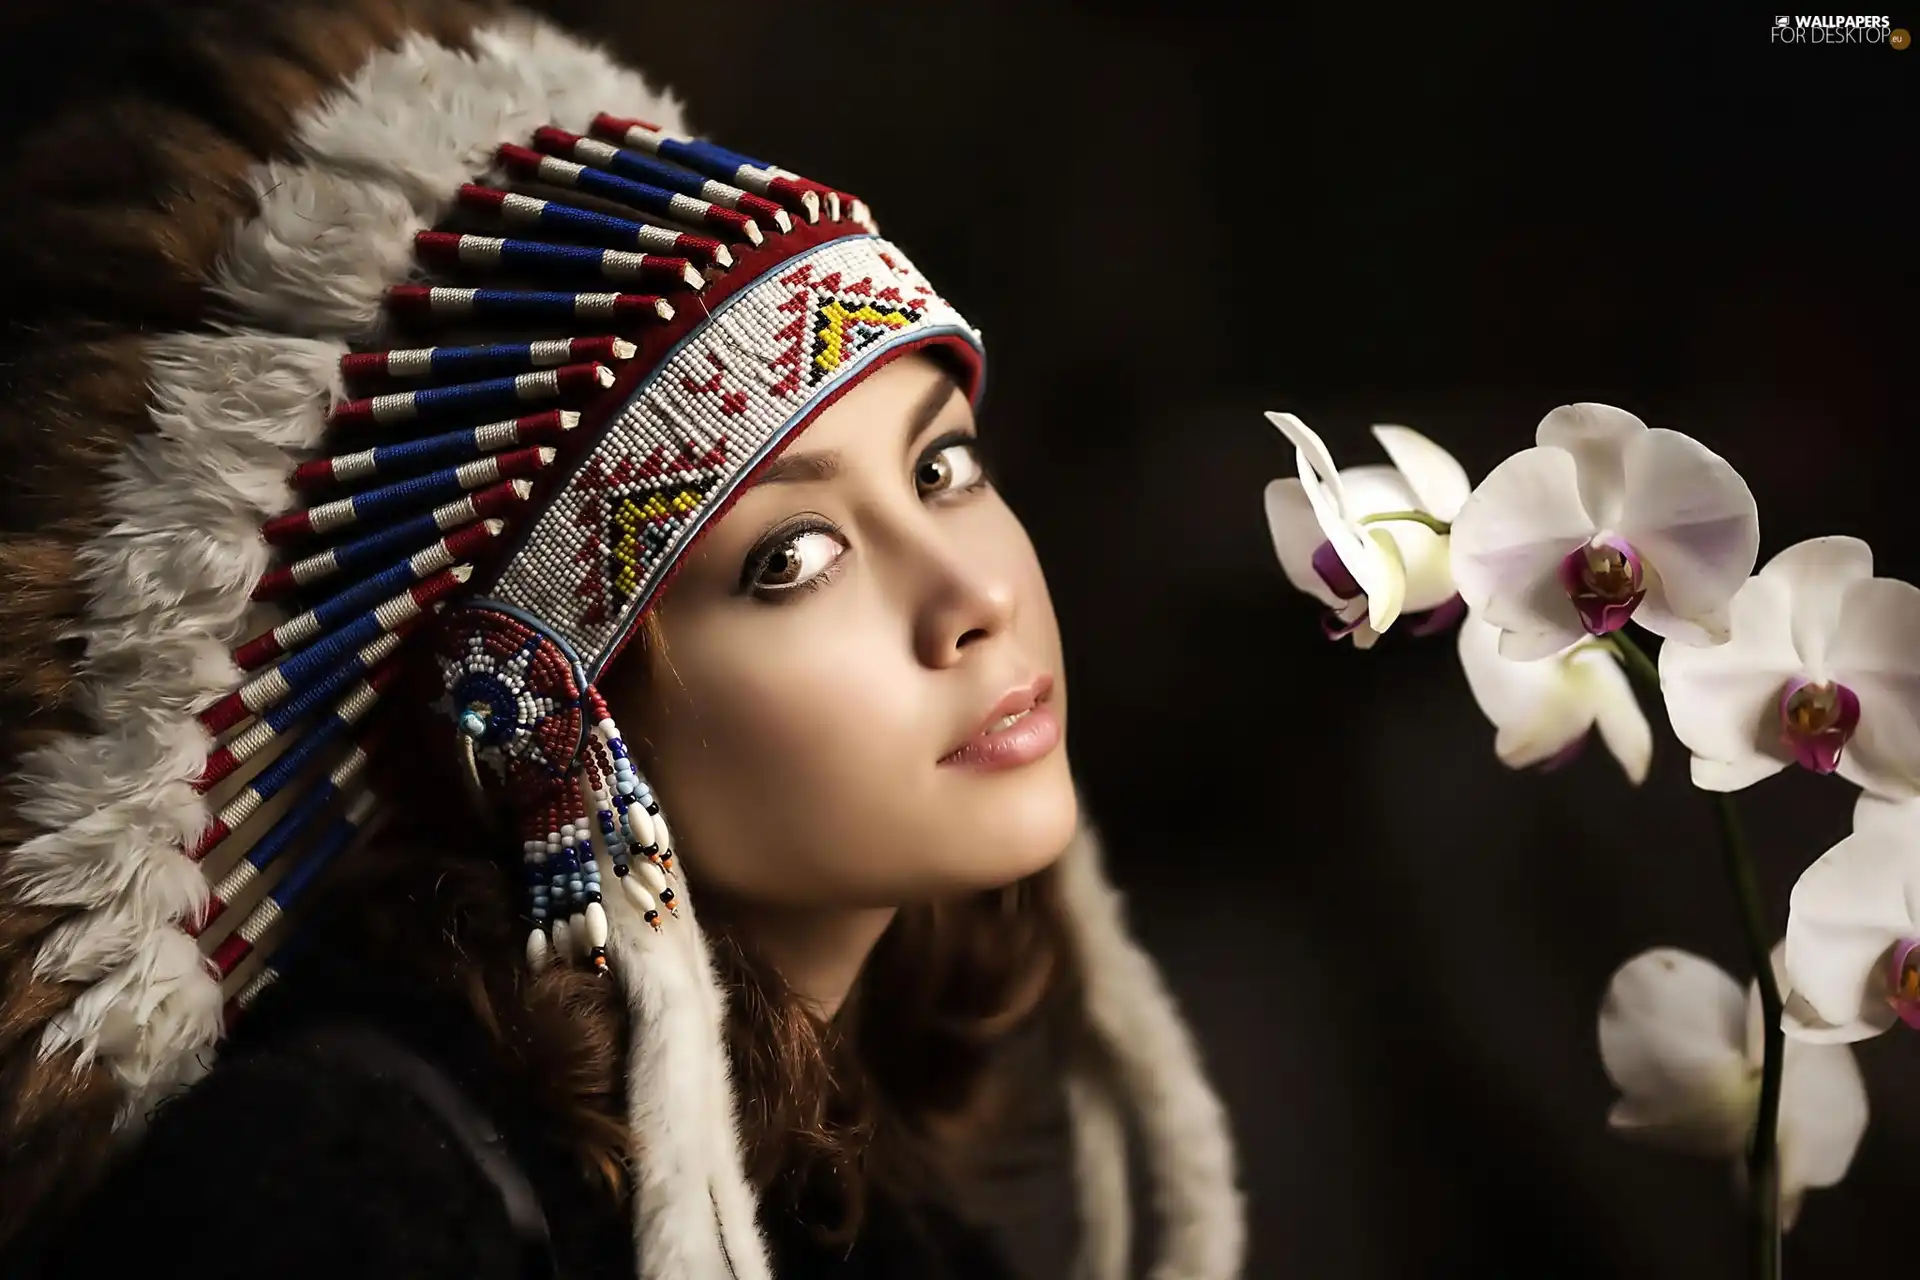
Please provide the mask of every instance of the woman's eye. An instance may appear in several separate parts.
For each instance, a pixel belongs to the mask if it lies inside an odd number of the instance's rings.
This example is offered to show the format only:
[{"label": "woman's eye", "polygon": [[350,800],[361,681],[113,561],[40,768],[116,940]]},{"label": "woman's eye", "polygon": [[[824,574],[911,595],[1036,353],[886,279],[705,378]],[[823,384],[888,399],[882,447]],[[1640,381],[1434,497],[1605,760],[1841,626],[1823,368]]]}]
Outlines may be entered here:
[{"label": "woman's eye", "polygon": [[969,489],[981,482],[985,472],[972,442],[958,442],[947,445],[927,455],[914,470],[916,487],[922,497],[946,491]]},{"label": "woman's eye", "polygon": [[835,535],[819,529],[795,535],[774,548],[761,564],[751,583],[758,590],[775,592],[808,585],[833,564],[845,550],[845,544]]}]

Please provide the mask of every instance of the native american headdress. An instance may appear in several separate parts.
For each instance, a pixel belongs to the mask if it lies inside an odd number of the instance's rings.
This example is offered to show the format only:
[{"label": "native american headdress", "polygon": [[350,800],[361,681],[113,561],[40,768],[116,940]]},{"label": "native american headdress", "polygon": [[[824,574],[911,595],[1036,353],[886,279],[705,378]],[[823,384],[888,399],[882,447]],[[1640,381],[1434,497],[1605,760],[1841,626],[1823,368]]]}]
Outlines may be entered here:
[{"label": "native american headdress", "polygon": [[[8,548],[10,606],[31,597],[49,547],[60,548],[83,599],[57,644],[79,645],[62,698],[81,718],[18,755],[0,889],[7,1004],[0,1030],[9,1160],[54,1142],[62,1110],[132,1130],[149,1105],[203,1073],[226,1026],[297,957],[302,896],[395,805],[479,804],[513,827],[524,860],[529,963],[611,966],[632,1011],[630,1111],[664,1177],[637,1177],[636,1240],[646,1276],[766,1275],[720,1036],[722,998],[662,813],[595,687],[691,544],[755,470],[863,376],[905,351],[941,347],[978,394],[980,338],[848,193],[687,135],[678,103],[605,55],[523,15],[505,13],[451,34],[401,29],[289,113],[273,159],[253,165],[206,280],[219,319],[139,343],[148,427],[101,454],[93,507],[43,521]],[[1242,1236],[1224,1122],[1157,973],[1125,933],[1118,904],[1084,839],[1065,867],[1067,891],[1105,1063],[1073,1086],[1093,1276],[1120,1275],[1126,1250],[1122,1095],[1145,1137],[1165,1225],[1162,1276],[1223,1277],[1237,1268]],[[394,718],[431,718],[474,795],[383,796]]]}]

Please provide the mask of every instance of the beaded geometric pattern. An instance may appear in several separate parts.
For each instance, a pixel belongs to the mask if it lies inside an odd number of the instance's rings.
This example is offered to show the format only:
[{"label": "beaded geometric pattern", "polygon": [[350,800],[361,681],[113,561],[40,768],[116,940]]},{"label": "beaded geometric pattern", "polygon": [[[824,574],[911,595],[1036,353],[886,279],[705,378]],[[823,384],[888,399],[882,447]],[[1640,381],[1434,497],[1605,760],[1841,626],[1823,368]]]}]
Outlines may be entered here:
[{"label": "beaded geometric pattern", "polygon": [[834,388],[898,345],[951,334],[973,344],[978,338],[957,312],[931,289],[898,249],[878,237],[856,235],[819,246],[735,295],[644,380],[606,428],[591,455],[539,517],[530,536],[486,596],[542,620],[580,655],[588,681],[597,677],[689,538],[751,468],[780,444]]},{"label": "beaded geometric pattern", "polygon": [[551,639],[512,619],[483,610],[459,610],[441,630],[436,656],[447,696],[439,709],[456,722],[471,709],[485,709],[484,732],[476,735],[476,761],[490,772],[492,781],[524,795],[565,779],[584,732],[581,690],[566,655]]},{"label": "beaded geometric pattern", "polygon": [[[252,593],[280,619],[231,652],[244,680],[197,717],[217,742],[197,789],[222,798],[211,822],[186,851],[210,876],[209,907],[186,925],[233,996],[230,1017],[272,983],[295,943],[296,906],[334,860],[383,821],[399,797],[377,797],[387,714],[417,637],[431,636],[448,714],[477,784],[505,806],[522,842],[531,963],[552,957],[604,967],[606,931],[594,845],[606,851],[624,892],[650,924],[674,914],[671,830],[593,683],[679,556],[744,477],[833,394],[897,345],[941,337],[978,350],[978,337],[875,230],[864,203],[850,194],[708,142],[605,114],[583,136],[550,127],[498,148],[493,165],[513,185],[464,184],[446,225],[414,235],[419,272],[385,290],[388,347],[349,353],[340,367],[349,397],[332,405],[323,455],[300,462],[287,479],[300,500],[261,528],[274,560]],[[750,277],[717,303],[703,296],[714,282],[751,269]],[[689,314],[700,319],[674,346],[652,335]]]}]

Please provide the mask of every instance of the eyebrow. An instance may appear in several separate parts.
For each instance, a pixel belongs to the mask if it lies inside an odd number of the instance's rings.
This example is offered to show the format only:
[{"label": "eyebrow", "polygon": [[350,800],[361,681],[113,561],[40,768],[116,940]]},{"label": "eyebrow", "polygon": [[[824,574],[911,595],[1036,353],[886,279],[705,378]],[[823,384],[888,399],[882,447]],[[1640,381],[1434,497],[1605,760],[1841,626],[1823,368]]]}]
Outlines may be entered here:
[{"label": "eyebrow", "polygon": [[[749,487],[775,484],[826,481],[838,475],[843,464],[839,451],[830,449],[812,452],[784,453],[770,463],[750,481]],[[904,440],[910,442],[922,433],[940,414],[961,388],[950,378],[943,376],[933,383],[908,417]]]}]

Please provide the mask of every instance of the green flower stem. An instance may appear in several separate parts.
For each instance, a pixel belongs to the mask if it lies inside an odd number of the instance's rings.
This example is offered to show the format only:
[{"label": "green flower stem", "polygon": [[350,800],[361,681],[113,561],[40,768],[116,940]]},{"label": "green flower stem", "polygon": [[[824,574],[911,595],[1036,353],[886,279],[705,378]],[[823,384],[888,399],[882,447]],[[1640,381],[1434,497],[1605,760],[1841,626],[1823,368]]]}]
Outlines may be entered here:
[{"label": "green flower stem", "polygon": [[1748,953],[1760,996],[1764,1045],[1761,1085],[1755,1128],[1748,1155],[1748,1168],[1754,1273],[1758,1280],[1777,1280],[1781,1274],[1779,1208],[1779,1172],[1776,1147],[1778,1113],[1781,1094],[1784,1040],[1781,1028],[1783,1004],[1772,966],[1767,920],[1752,862],[1731,794],[1713,793],[1727,875],[1738,902]]},{"label": "green flower stem", "polygon": [[1427,513],[1415,510],[1404,510],[1384,512],[1360,517],[1358,523],[1365,525],[1369,524],[1403,522],[1421,524],[1440,536],[1450,533],[1450,523],[1439,519]]},{"label": "green flower stem", "polygon": [[1660,696],[1661,684],[1658,669],[1652,658],[1623,631],[1616,631],[1607,635],[1603,641],[1611,648],[1631,678],[1643,684],[1649,693],[1656,697]]},{"label": "green flower stem", "polygon": [[[1779,1218],[1779,1172],[1776,1146],[1784,1048],[1781,1026],[1783,1005],[1771,962],[1770,932],[1752,860],[1731,794],[1712,792],[1726,873],[1738,906],[1749,963],[1758,986],[1764,1031],[1761,1088],[1747,1164],[1753,1274],[1757,1280],[1778,1280],[1781,1275],[1781,1238]],[[1616,631],[1603,638],[1629,675],[1658,697],[1661,679],[1655,662],[1624,632]]]}]

